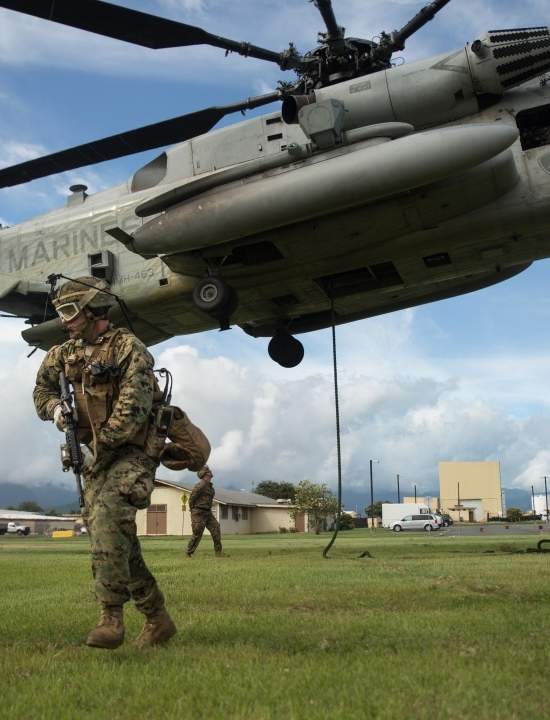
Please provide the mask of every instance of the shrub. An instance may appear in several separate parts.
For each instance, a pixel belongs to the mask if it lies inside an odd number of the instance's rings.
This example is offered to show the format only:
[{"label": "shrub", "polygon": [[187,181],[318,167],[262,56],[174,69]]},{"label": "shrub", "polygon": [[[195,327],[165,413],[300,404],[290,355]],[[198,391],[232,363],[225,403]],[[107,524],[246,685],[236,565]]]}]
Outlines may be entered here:
[{"label": "shrub", "polygon": [[283,526],[280,526],[279,529],[279,533],[286,533],[288,532],[288,528]]}]

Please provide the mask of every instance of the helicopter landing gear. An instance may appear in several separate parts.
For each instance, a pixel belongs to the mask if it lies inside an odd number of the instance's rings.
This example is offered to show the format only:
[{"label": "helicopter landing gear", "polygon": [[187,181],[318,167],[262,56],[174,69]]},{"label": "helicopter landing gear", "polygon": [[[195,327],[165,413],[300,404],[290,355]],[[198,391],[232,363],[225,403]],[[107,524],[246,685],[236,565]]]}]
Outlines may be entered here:
[{"label": "helicopter landing gear", "polygon": [[230,328],[229,321],[230,317],[237,307],[238,303],[237,293],[233,288],[220,278],[215,276],[210,276],[199,281],[196,285],[193,291],[193,300],[196,306],[202,311],[218,320],[220,324],[220,330],[225,330]]},{"label": "helicopter landing gear", "polygon": [[268,353],[273,360],[283,367],[290,368],[297,366],[302,360],[304,356],[304,348],[301,342],[294,338],[291,334],[284,330],[277,330],[268,345]]}]

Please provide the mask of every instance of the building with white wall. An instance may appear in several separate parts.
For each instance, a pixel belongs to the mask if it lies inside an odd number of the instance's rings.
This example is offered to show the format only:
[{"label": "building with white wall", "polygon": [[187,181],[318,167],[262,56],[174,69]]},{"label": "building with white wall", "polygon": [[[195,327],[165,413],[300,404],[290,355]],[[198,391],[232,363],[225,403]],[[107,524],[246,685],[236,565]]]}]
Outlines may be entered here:
[{"label": "building with white wall", "polygon": [[[531,500],[532,511],[537,515],[541,515],[542,519],[546,520],[550,519],[549,514],[548,507],[550,507],[550,494],[548,497],[544,494],[534,495]],[[532,504],[534,499],[534,505]]]},{"label": "building with white wall", "polygon": [[82,526],[82,522],[79,516],[51,516],[38,513],[23,511],[4,509],[0,509],[0,522],[4,523],[13,522],[30,527],[30,534],[45,535],[49,534],[55,530],[75,530]]},{"label": "building with white wall", "polygon": [[[215,495],[212,511],[220,524],[222,535],[279,532],[280,529],[304,531],[304,518],[293,519],[290,514],[292,507],[288,502],[281,502],[256,493],[225,489],[215,486]],[[186,485],[159,479],[155,479],[150,507],[137,512],[136,520],[138,535],[191,535],[191,518],[188,501],[192,488],[192,484]]]}]

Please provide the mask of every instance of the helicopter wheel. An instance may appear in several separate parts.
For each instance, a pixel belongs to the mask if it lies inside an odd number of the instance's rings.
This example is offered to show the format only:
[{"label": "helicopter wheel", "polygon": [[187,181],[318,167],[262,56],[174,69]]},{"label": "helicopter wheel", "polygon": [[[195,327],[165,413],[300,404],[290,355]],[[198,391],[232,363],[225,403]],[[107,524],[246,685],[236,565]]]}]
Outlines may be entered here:
[{"label": "helicopter wheel", "polygon": [[211,276],[198,281],[193,291],[193,300],[196,306],[204,312],[216,318],[222,318],[226,321],[236,309],[238,304],[238,299],[236,291],[219,277]]},{"label": "helicopter wheel", "polygon": [[268,348],[269,357],[283,367],[290,368],[297,366],[302,360],[304,356],[304,348],[301,342],[299,341],[286,331],[278,330],[269,343]]}]

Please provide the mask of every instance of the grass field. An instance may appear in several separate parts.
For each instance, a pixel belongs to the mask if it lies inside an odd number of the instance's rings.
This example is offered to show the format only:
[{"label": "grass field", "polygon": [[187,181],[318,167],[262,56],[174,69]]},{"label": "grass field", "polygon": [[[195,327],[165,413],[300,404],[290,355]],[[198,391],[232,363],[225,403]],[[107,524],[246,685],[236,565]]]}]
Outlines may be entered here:
[{"label": "grass field", "polygon": [[[113,718],[243,719],[416,718],[529,718],[550,716],[550,699],[546,698],[550,641],[550,554],[518,554],[513,551],[535,546],[534,536],[466,538],[416,535],[398,536],[382,531],[357,530],[341,534],[327,561],[320,554],[328,538],[302,535],[234,536],[224,540],[229,558],[214,559],[210,539],[205,538],[193,560],[184,559],[182,538],[143,539],[144,554],[161,585],[180,632],[168,646],[139,652],[131,644],[141,625],[141,615],[127,606],[127,642],[117,651],[91,650],[81,643],[98,616],[91,590],[87,539],[0,538],[0,698],[4,714],[10,720]],[[358,558],[361,551],[368,549],[373,558]]]}]

